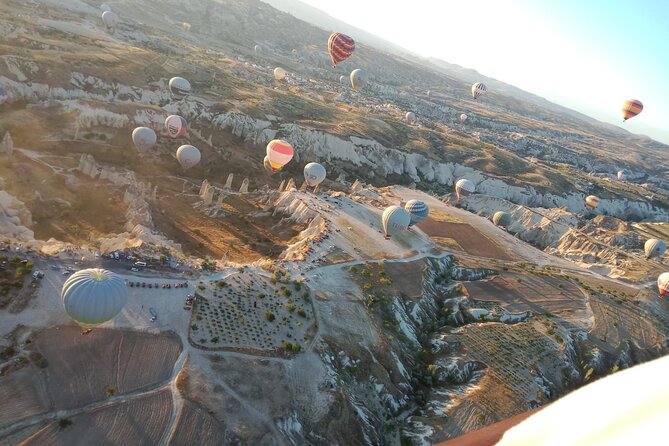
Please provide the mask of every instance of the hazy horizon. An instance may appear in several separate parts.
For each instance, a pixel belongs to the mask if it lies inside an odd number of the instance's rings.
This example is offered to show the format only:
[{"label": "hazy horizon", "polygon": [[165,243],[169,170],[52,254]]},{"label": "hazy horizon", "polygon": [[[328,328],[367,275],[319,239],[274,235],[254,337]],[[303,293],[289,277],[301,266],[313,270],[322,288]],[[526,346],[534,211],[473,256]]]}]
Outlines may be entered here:
[{"label": "hazy horizon", "polygon": [[[669,91],[661,88],[664,75],[669,71],[669,62],[660,59],[663,43],[669,41],[669,28],[662,23],[662,17],[669,17],[669,3],[647,0],[631,4],[616,4],[614,9],[609,3],[599,0],[585,4],[572,0],[534,3],[527,0],[477,0],[473,3],[444,2],[435,4],[426,0],[417,0],[410,4],[392,5],[376,0],[361,2],[344,0],[334,3],[323,0],[300,0],[331,16],[425,57],[433,57],[474,70],[605,122],[619,126],[633,133],[646,135],[669,145],[669,128],[665,121],[669,113]],[[633,98],[641,100],[645,106],[642,114],[622,124],[621,110],[622,102]]]}]

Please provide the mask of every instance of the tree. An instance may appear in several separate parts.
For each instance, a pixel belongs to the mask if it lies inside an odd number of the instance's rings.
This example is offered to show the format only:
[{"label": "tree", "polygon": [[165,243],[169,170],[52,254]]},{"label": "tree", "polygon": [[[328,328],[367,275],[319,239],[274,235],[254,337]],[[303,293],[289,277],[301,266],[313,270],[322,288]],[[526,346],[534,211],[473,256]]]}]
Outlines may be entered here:
[{"label": "tree", "polygon": [[275,316],[274,313],[270,312],[266,312],[265,315],[265,319],[270,322],[274,321],[275,320]]},{"label": "tree", "polygon": [[70,420],[66,418],[60,418],[58,421],[59,429],[62,430],[66,429],[68,427],[74,423]]},{"label": "tree", "polygon": [[167,256],[165,256],[164,254],[160,256],[160,262],[162,265],[166,265],[167,263]]},{"label": "tree", "polygon": [[107,397],[111,397],[115,395],[115,389],[112,387],[108,387],[106,390]]}]

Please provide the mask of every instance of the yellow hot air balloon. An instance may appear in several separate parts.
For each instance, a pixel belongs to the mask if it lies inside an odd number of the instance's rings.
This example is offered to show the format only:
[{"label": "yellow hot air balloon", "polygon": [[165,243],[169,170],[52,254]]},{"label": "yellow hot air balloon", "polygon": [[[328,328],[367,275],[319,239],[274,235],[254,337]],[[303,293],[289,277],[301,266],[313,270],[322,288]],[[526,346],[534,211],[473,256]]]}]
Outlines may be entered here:
[{"label": "yellow hot air balloon", "polygon": [[631,99],[626,101],[625,101],[622,108],[622,112],[624,120],[625,121],[640,114],[643,109],[643,105],[642,102],[636,99]]}]

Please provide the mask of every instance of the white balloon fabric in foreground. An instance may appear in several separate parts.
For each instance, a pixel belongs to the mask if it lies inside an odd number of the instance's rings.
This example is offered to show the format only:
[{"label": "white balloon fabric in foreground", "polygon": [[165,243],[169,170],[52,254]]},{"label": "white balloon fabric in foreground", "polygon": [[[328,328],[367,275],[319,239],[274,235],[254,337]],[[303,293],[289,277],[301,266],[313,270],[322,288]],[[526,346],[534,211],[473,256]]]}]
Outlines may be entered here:
[{"label": "white balloon fabric in foreground", "polygon": [[621,371],[576,390],[546,407],[506,432],[496,446],[599,446],[662,445],[667,444],[666,426],[669,419],[669,357],[661,358]]},{"label": "white balloon fabric in foreground", "polygon": [[116,274],[107,270],[95,268],[87,269],[76,272],[65,281],[61,293],[61,297],[64,308],[68,315],[75,321],[85,325],[93,325],[103,323],[112,319],[120,312],[127,302],[128,290],[124,280]]},{"label": "white balloon fabric in foreground", "polygon": [[312,162],[307,164],[304,168],[304,175],[306,183],[309,187],[313,187],[318,186],[321,182],[325,180],[327,174],[325,167],[318,163]]},{"label": "white balloon fabric in foreground", "polygon": [[176,155],[177,159],[180,164],[184,169],[188,169],[196,165],[200,162],[201,158],[201,154],[199,150],[195,147],[191,145],[186,144],[181,146],[177,149]]}]

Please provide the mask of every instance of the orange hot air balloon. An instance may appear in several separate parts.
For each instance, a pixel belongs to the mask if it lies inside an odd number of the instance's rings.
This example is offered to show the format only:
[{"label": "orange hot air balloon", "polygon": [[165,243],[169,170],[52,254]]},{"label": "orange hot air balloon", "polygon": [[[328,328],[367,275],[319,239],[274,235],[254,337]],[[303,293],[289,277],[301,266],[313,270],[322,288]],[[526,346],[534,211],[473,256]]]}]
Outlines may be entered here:
[{"label": "orange hot air balloon", "polygon": [[347,35],[335,32],[330,35],[328,42],[328,51],[333,64],[333,68],[339,63],[352,55],[355,49],[355,41]]},{"label": "orange hot air balloon", "polygon": [[643,109],[643,105],[642,102],[636,99],[631,99],[626,101],[625,101],[622,108],[622,112],[624,120],[625,121],[640,114]]}]

